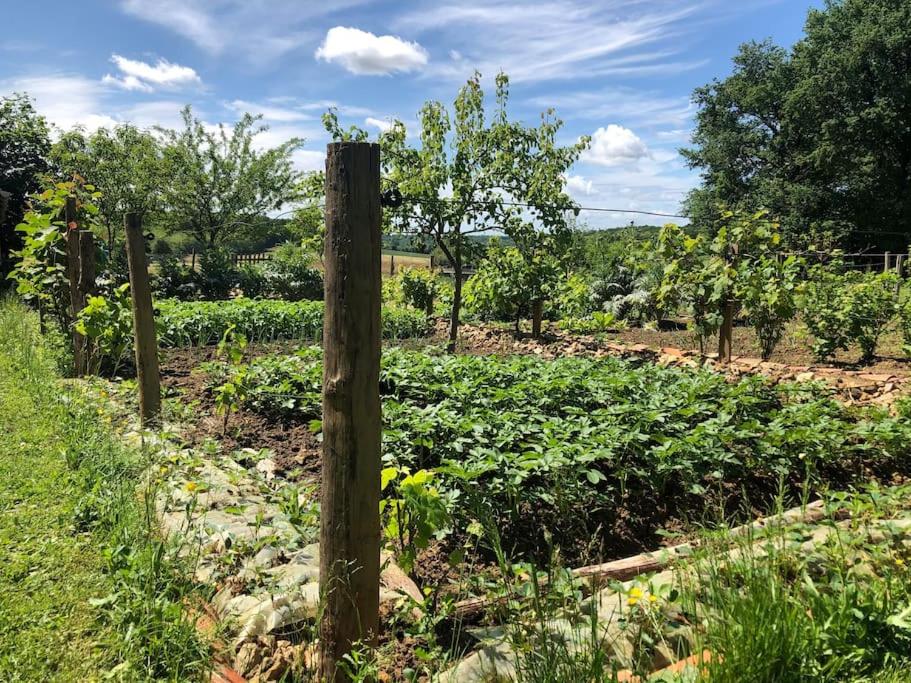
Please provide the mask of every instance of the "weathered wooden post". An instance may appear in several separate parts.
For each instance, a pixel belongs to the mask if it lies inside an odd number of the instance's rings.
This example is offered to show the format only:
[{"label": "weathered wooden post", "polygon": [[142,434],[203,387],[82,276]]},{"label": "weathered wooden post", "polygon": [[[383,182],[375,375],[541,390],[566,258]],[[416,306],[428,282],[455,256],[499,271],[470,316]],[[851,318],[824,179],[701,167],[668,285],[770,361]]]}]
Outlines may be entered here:
[{"label": "weathered wooden post", "polygon": [[130,213],[125,216],[126,253],[128,261],[132,304],[135,359],[139,389],[140,414],[142,426],[155,425],[160,420],[161,401],[158,351],[147,260],[140,214]]},{"label": "weathered wooden post", "polygon": [[395,275],[395,256],[394,254],[390,254],[390,277],[394,277]]},{"label": "weathered wooden post", "polygon": [[[70,196],[65,199],[64,212],[64,219],[66,228],[65,239],[67,262],[67,271],[70,293],[70,301],[69,314],[71,322],[75,323],[79,313],[85,306],[85,301],[81,289],[81,269],[80,260],[82,252],[77,219],[77,202],[76,197]],[[73,327],[72,332],[74,372],[76,376],[81,376],[87,373],[86,342],[85,338]]]},{"label": "weathered wooden post", "polygon": [[325,197],[326,232],[324,257],[325,275],[325,311],[323,341],[323,431],[320,548],[320,583],[324,604],[320,629],[321,681],[348,681],[339,664],[354,642],[376,643],[379,602],[381,426],[379,387],[381,276],[381,227],[379,145],[361,142],[339,142],[327,146]]},{"label": "weathered wooden post", "polygon": [[891,252],[886,251],[884,254],[884,261],[883,272],[887,274],[890,270],[891,262]]}]

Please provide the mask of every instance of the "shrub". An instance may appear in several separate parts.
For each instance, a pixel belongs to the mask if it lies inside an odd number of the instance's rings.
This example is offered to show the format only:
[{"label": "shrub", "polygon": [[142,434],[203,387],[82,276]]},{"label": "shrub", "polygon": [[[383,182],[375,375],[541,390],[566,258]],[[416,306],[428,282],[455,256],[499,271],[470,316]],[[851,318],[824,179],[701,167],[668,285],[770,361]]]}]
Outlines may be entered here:
[{"label": "shrub", "polygon": [[434,302],[438,292],[438,284],[436,276],[428,270],[417,268],[406,268],[400,271],[398,279],[400,280],[402,296],[405,303],[419,310],[424,311],[428,315],[432,315]]},{"label": "shrub", "polygon": [[265,292],[270,296],[288,301],[319,300],[323,299],[323,279],[321,273],[310,265],[311,259],[299,249],[292,247],[284,247],[279,249],[274,253],[272,261],[263,267],[262,271],[265,279]]},{"label": "shrub", "polygon": [[898,293],[898,276],[893,273],[864,273],[850,272],[841,276],[830,267],[816,266],[805,288],[801,307],[804,321],[814,338],[813,351],[818,360],[828,358],[838,350],[847,350],[852,343],[856,343],[861,347],[863,361],[873,358],[880,335],[899,312]]},{"label": "shrub", "polygon": [[215,300],[220,299],[226,299],[238,283],[238,273],[235,267],[230,253],[223,248],[211,247],[200,256],[200,266],[198,282],[200,291],[204,298]]},{"label": "shrub", "polygon": [[570,273],[567,277],[557,283],[554,298],[550,305],[548,314],[551,319],[580,318],[592,313],[591,290],[587,282],[580,274]]},{"label": "shrub", "polygon": [[174,298],[189,299],[198,297],[199,290],[197,274],[188,266],[184,264],[177,258],[173,256],[165,256],[158,263],[157,275],[153,279],[153,289],[156,295],[163,298]]},{"label": "shrub", "polygon": [[797,306],[796,299],[800,269],[800,263],[793,255],[781,260],[771,256],[763,255],[756,259],[742,263],[735,288],[735,294],[742,303],[759,342],[763,359],[769,359],[774,349],[780,341],[787,323],[795,315]]},{"label": "shrub", "polygon": [[115,374],[128,355],[133,338],[131,304],[128,292],[130,284],[123,284],[115,289],[110,297],[96,296],[89,297],[86,307],[79,312],[75,326],[77,331],[91,341],[94,364],[94,372],[104,371],[110,374]]},{"label": "shrub", "polygon": [[244,296],[248,298],[259,298],[265,296],[269,293],[268,280],[263,268],[253,265],[246,264],[238,269],[238,286],[241,290]]}]

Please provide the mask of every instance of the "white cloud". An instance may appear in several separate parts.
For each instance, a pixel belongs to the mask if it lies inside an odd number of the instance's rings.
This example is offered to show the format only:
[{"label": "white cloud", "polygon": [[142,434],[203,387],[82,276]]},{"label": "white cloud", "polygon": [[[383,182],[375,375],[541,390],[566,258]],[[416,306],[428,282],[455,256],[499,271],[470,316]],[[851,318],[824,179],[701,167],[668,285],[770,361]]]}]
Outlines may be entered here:
[{"label": "white cloud", "polygon": [[126,58],[114,53],[110,59],[117,67],[123,76],[119,77],[108,74],[103,77],[102,82],[128,90],[136,90],[146,92],[153,92],[156,88],[171,89],[177,89],[187,86],[202,84],[200,78],[194,69],[161,59],[154,65],[141,61]]},{"label": "white cloud", "polygon": [[582,161],[608,166],[633,163],[649,155],[648,147],[634,132],[627,128],[614,124],[610,124],[606,127],[600,127],[591,135],[591,147],[582,154]]},{"label": "white cloud", "polygon": [[336,62],[352,73],[360,75],[384,75],[399,71],[412,71],[424,67],[428,61],[428,55],[425,49],[415,42],[409,42],[395,36],[388,35],[378,36],[372,33],[355,28],[336,26],[328,31],[322,44],[315,52],[315,57],[329,62]]},{"label": "white cloud", "polygon": [[434,63],[426,71],[427,76],[464,79],[475,67],[487,75],[502,69],[516,82],[616,75],[668,74],[697,66],[692,60],[678,57],[688,48],[687,40],[699,25],[710,18],[705,0],[614,0],[599,2],[580,0],[547,0],[532,3],[527,0],[465,0],[457,4],[427,3],[404,15],[394,24],[398,29],[416,34],[432,31],[434,43],[442,43],[462,56],[462,60]]},{"label": "white cloud", "polygon": [[46,117],[48,121],[64,131],[79,125],[91,130],[104,126],[116,125],[117,121],[109,115],[100,113],[106,109],[103,105],[103,89],[98,82],[75,74],[55,73],[57,74],[22,77],[0,82],[0,94],[15,92],[26,92],[34,99],[37,111]]},{"label": "white cloud", "polygon": [[566,182],[566,186],[570,193],[576,194],[589,195],[593,194],[593,182],[590,180],[586,180],[583,176],[570,174],[565,177]]},{"label": "white cloud", "polygon": [[263,104],[242,100],[235,100],[225,105],[231,110],[238,113],[249,113],[262,116],[264,120],[278,122],[293,122],[313,119],[313,116],[292,107],[283,107],[267,104]]},{"label": "white cloud", "polygon": [[392,128],[393,124],[391,120],[381,119],[369,116],[365,120],[365,125],[377,128],[381,132],[385,132]]}]

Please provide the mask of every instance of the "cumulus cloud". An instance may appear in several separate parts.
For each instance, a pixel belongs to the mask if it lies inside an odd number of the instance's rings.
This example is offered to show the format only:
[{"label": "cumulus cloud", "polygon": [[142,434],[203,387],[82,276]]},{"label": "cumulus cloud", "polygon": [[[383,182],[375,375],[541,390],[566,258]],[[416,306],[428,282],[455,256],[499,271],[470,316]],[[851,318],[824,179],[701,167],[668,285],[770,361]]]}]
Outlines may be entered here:
[{"label": "cumulus cloud", "polygon": [[593,194],[593,182],[584,178],[583,176],[570,174],[565,177],[566,187],[571,193],[576,194],[589,195]]},{"label": "cumulus cloud", "polygon": [[315,52],[315,57],[329,62],[336,62],[352,73],[360,75],[384,75],[399,71],[412,71],[424,67],[428,61],[428,54],[422,46],[415,42],[409,42],[395,36],[388,35],[378,36],[372,33],[355,28],[336,26],[328,31],[322,44]]},{"label": "cumulus cloud", "polygon": [[606,127],[600,127],[591,135],[591,147],[583,154],[582,161],[609,166],[632,163],[649,155],[648,147],[633,131],[620,125],[610,124]]},{"label": "cumulus cloud", "polygon": [[129,59],[114,53],[111,59],[121,73],[120,77],[108,74],[103,77],[102,82],[109,85],[113,85],[127,90],[151,92],[157,89],[164,89],[171,90],[189,86],[201,84],[201,79],[193,68],[172,63],[164,59],[160,59],[153,65],[142,61]]}]

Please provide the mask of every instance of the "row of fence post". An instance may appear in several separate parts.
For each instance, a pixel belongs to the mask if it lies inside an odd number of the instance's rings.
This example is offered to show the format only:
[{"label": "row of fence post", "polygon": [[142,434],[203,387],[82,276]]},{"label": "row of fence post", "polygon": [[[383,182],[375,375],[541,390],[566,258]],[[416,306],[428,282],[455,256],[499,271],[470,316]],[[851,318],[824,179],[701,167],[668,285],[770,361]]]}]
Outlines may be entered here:
[{"label": "row of fence post", "polygon": [[[379,629],[381,410],[379,393],[381,280],[381,226],[379,146],[372,143],[342,142],[328,145],[326,167],[325,310],[323,344],[323,441],[320,516],[320,583],[325,602],[320,625],[321,680],[348,681],[348,674],[341,664],[356,642],[375,644]],[[132,304],[134,344],[141,420],[146,427],[158,424],[162,410],[158,350],[147,256],[140,215],[127,214],[124,225]],[[94,287],[94,240],[91,232],[78,229],[76,199],[66,202],[67,250],[73,318],[77,316]],[[73,333],[78,375],[89,371],[89,355],[86,340]]]}]

